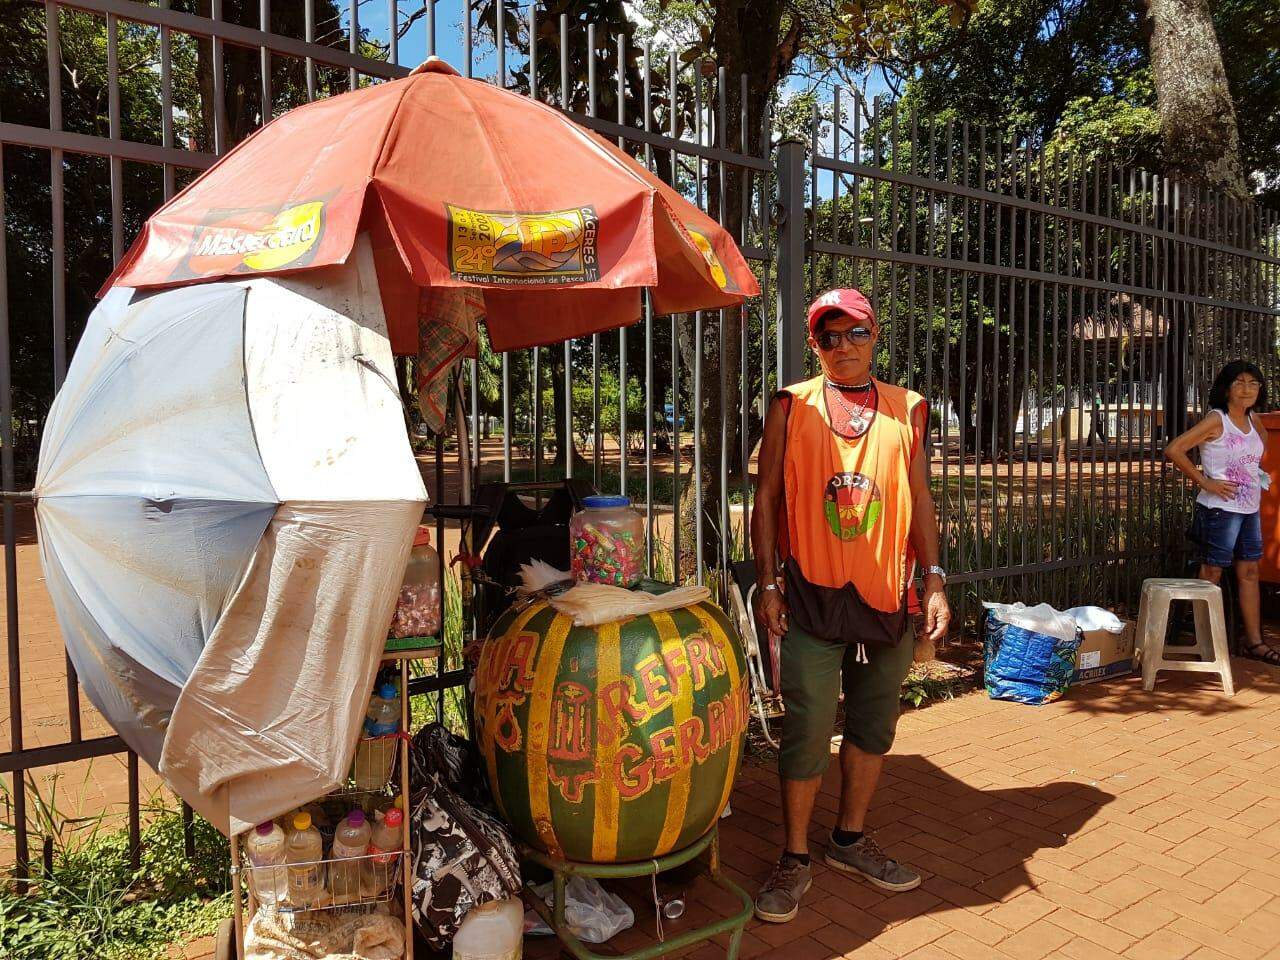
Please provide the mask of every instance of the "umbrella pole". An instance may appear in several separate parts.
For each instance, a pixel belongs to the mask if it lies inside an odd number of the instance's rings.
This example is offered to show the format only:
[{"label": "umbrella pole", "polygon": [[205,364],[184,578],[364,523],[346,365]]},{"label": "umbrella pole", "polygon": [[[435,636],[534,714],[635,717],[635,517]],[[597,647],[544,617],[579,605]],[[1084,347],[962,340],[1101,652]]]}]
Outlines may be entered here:
[{"label": "umbrella pole", "polygon": [[[471,445],[476,440],[470,434],[462,396],[461,377],[455,379],[454,403],[457,429],[461,480],[459,497],[462,505],[467,506],[473,502],[473,481]],[[460,568],[460,590],[462,611],[461,624],[465,648],[465,635],[471,620],[474,587],[469,564],[469,559],[472,553],[471,534],[471,522],[465,521],[461,524],[459,552],[463,559]]]}]

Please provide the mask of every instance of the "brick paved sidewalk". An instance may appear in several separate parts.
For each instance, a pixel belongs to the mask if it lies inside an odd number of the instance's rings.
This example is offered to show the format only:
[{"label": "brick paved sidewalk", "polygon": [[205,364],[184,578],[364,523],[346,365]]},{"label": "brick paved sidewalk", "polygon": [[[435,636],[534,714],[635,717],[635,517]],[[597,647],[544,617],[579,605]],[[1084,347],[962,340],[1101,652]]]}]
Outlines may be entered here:
[{"label": "brick paved sidewalk", "polygon": [[[813,960],[842,957],[916,960],[1067,957],[1094,960],[1116,956],[1152,960],[1280,957],[1280,705],[1280,672],[1237,660],[1238,696],[1227,701],[1208,678],[1175,675],[1145,694],[1136,678],[1078,688],[1066,700],[1042,708],[993,702],[980,693],[906,714],[869,821],[883,847],[924,874],[920,890],[890,895],[817,864],[814,885],[797,920],[787,925],[749,924],[742,956]],[[774,771],[763,765],[746,768],[733,798],[734,815],[722,827],[722,846],[730,875],[754,893],[782,842]],[[834,821],[839,786],[834,765],[824,785],[812,839],[818,854]],[[616,938],[612,946],[629,948],[650,938],[637,929]],[[699,959],[724,956],[723,948],[707,945],[692,954]],[[547,957],[556,951],[540,944],[525,955]],[[711,912],[704,904],[689,911],[695,919]]]},{"label": "brick paved sidewalk", "polygon": [[[870,820],[879,842],[925,876],[921,889],[892,896],[817,864],[814,885],[798,918],[788,925],[750,924],[743,943],[743,959],[824,960],[843,956],[863,960],[1040,960],[1047,957],[1098,960],[1119,956],[1140,960],[1280,958],[1280,671],[1236,660],[1237,696],[1227,701],[1209,678],[1175,674],[1147,695],[1136,677],[1074,689],[1065,701],[1039,708],[990,701],[980,693],[905,714]],[[747,765],[733,796],[734,815],[721,826],[727,873],[752,893],[767,874],[781,841],[775,775],[767,764]],[[687,917],[667,930],[681,930],[727,905],[724,896],[700,882],[690,893]],[[835,817],[838,786],[833,766],[820,797],[812,838],[818,854]],[[621,951],[652,942],[650,913],[639,907],[637,926],[613,939],[608,948]],[[558,956],[554,941],[525,941],[530,960]],[[699,960],[724,957],[723,945],[708,944],[690,953]],[[173,955],[198,960],[208,958],[208,940]],[[638,884],[627,892],[638,906],[643,890]]]}]

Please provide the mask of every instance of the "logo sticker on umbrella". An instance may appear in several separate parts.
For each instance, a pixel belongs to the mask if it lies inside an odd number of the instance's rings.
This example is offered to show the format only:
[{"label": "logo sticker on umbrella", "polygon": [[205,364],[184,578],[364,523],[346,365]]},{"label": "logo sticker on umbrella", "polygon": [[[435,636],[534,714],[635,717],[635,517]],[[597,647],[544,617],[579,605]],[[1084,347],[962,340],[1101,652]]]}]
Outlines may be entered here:
[{"label": "logo sticker on umbrella", "polygon": [[880,492],[874,481],[864,474],[843,472],[835,475],[828,481],[824,498],[824,508],[827,521],[832,533],[842,541],[852,540],[868,532],[878,520],[883,509]]},{"label": "logo sticker on umbrella", "polygon": [[494,283],[533,284],[593,282],[600,278],[597,250],[599,219],[593,206],[588,205],[564,210],[530,213],[503,211],[477,211],[446,203],[449,222],[449,263],[452,276],[456,279]]},{"label": "logo sticker on umbrella", "polygon": [[294,205],[281,210],[259,230],[248,230],[229,224],[243,221],[247,210],[230,211],[224,219],[228,224],[212,223],[203,227],[192,240],[187,266],[195,276],[217,268],[229,274],[246,270],[259,271],[274,270],[297,263],[314,248],[323,230],[324,222],[324,202],[316,201]]},{"label": "logo sticker on umbrella", "polygon": [[690,227],[685,227],[695,245],[706,261],[712,277],[719,289],[734,292],[739,292],[738,286],[728,274],[719,258],[716,254],[709,238],[702,233]]}]

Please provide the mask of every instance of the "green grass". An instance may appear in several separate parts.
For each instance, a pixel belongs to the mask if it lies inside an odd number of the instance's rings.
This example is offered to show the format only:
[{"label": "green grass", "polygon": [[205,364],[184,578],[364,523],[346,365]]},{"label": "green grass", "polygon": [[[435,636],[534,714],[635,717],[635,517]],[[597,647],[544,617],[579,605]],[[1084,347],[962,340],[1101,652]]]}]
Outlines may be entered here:
[{"label": "green grass", "polygon": [[[185,855],[182,818],[179,810],[153,801],[144,807],[140,867],[135,871],[130,864],[128,830],[114,825],[103,812],[93,817],[73,817],[58,809],[57,779],[45,796],[28,780],[29,821],[32,838],[52,837],[51,870],[40,863],[40,848],[34,850],[29,892],[20,895],[12,879],[0,880],[0,956],[17,960],[147,960],[166,956],[169,944],[212,933],[231,909],[227,869],[229,861],[228,841],[203,819],[194,820],[195,858]],[[13,833],[13,823],[0,822],[0,829]],[[7,789],[0,784],[0,793],[8,800]]]}]

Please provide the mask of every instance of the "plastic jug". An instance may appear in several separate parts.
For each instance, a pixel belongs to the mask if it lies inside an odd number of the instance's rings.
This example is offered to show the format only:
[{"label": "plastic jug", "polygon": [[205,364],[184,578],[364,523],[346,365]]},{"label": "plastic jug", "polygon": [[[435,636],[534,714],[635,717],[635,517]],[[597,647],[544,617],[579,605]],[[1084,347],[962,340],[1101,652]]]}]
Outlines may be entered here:
[{"label": "plastic jug", "polygon": [[380,895],[395,884],[398,861],[397,852],[403,849],[403,811],[394,806],[386,811],[374,825],[367,852],[372,855],[369,861],[369,883],[375,895]]},{"label": "plastic jug", "polygon": [[[384,683],[371,699],[364,726],[363,738],[357,746],[353,779],[358,790],[377,790],[385,786],[390,778],[399,741],[386,735],[396,733],[399,729],[401,712],[399,695],[396,687],[390,683]],[[386,739],[368,739],[383,737]]]},{"label": "plastic jug", "polygon": [[329,866],[329,888],[336,902],[350,902],[361,898],[361,878],[363,862],[360,858],[367,854],[372,831],[363,810],[354,808],[338,825],[331,848],[331,862]]},{"label": "plastic jug", "polygon": [[304,811],[294,815],[292,822],[293,829],[286,838],[286,858],[288,865],[288,900],[294,907],[307,907],[316,902],[323,891],[324,872],[322,835],[312,825],[312,816]]},{"label": "plastic jug", "polygon": [[453,941],[453,960],[520,960],[522,955],[524,911],[520,901],[514,898],[483,904],[472,909],[467,915]]},{"label": "plastic jug", "polygon": [[277,906],[285,900],[288,890],[288,872],[285,866],[286,854],[286,834],[273,820],[258,825],[246,834],[243,843],[245,855],[253,869],[249,870],[249,884],[258,902],[267,907]]},{"label": "plastic jug", "polygon": [[440,585],[441,581],[439,556],[431,544],[433,533],[428,527],[419,527],[404,575],[396,607],[389,630],[391,638],[430,637],[439,632],[442,612]]}]

